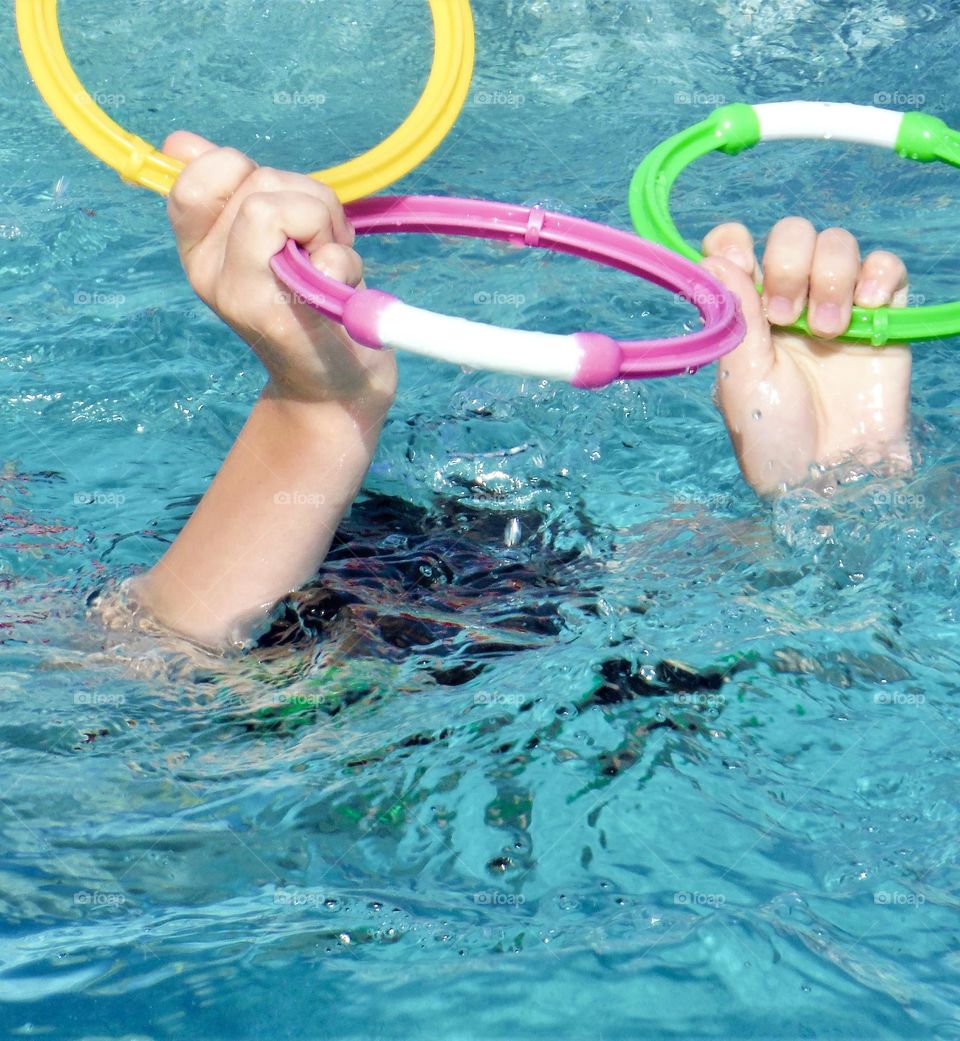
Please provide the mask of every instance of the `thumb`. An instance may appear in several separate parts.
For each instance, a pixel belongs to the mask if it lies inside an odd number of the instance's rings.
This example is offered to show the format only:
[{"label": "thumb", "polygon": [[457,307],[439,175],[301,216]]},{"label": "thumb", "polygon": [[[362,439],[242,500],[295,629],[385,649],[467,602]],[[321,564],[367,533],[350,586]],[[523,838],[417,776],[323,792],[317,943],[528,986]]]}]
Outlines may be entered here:
[{"label": "thumb", "polygon": [[718,381],[722,393],[730,383],[738,386],[751,385],[766,377],[775,360],[771,329],[762,308],[761,299],[753,282],[746,272],[731,261],[720,257],[709,257],[703,261],[703,267],[739,299],[746,326],[746,333],[740,345],[718,362]]},{"label": "thumb", "polygon": [[215,144],[200,136],[189,131],[179,130],[169,135],[164,142],[161,150],[165,154],[186,164],[203,154],[218,148]]}]

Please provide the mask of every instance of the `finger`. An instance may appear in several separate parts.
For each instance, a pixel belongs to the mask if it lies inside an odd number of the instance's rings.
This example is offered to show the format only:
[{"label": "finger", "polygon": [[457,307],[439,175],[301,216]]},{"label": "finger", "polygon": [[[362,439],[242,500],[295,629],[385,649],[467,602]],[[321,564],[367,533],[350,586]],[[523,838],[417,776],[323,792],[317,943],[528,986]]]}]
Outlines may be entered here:
[{"label": "finger", "polygon": [[779,221],[770,232],[763,258],[763,302],[768,320],[774,325],[789,325],[799,317],[806,303],[817,237],[815,229],[810,222],[798,217],[788,217]]},{"label": "finger", "polygon": [[860,254],[856,238],[844,229],[830,228],[821,233],[817,239],[810,279],[808,321],[812,332],[819,338],[832,338],[844,332],[849,325],[854,293],[860,271]]},{"label": "finger", "polygon": [[269,194],[283,192],[308,196],[324,204],[330,215],[329,238],[347,247],[354,243],[355,233],[347,219],[342,206],[335,192],[328,186],[306,175],[265,167],[256,167],[234,194],[224,208],[221,220],[222,229],[227,235],[247,197],[254,194]]},{"label": "finger", "polygon": [[215,144],[204,138],[191,132],[179,130],[174,132],[167,137],[161,149],[163,153],[186,164],[203,154],[218,148]]},{"label": "finger", "polygon": [[[213,282],[226,266],[226,252],[236,223],[248,199],[254,196],[262,197],[256,205],[265,212],[270,213],[262,204],[268,196],[280,194],[295,194],[325,208],[326,215],[322,227],[325,238],[314,242],[313,233],[321,230],[321,225],[311,231],[306,240],[294,236],[309,249],[316,249],[324,241],[336,241],[350,246],[356,237],[353,228],[347,221],[341,204],[332,189],[304,175],[257,166],[239,153],[233,153],[244,161],[243,169],[237,167],[232,178],[227,173],[227,159],[210,174],[220,176],[218,203],[219,212],[212,224],[206,224],[202,241],[196,241],[183,257],[194,286],[203,294],[212,291]],[[207,164],[215,162],[218,153],[208,153],[201,156],[187,167],[175,187],[190,174],[200,178],[207,175]],[[284,244],[276,245],[276,228],[269,226],[269,220],[266,226],[259,222],[275,252]],[[262,253],[254,242],[249,245],[258,258]],[[182,191],[194,191],[192,179]],[[200,221],[195,219],[193,226],[199,229]],[[238,184],[236,177],[246,172]]]},{"label": "finger", "polygon": [[728,289],[738,297],[746,326],[745,337],[738,347],[721,359],[718,364],[718,384],[723,392],[726,388],[735,386],[745,391],[758,381],[765,378],[773,364],[774,354],[770,327],[763,311],[761,301],[751,276],[727,259],[714,257],[705,259],[702,266]]},{"label": "finger", "polygon": [[291,238],[301,244],[311,256],[316,255],[321,262],[336,255],[323,252],[324,246],[337,245],[342,249],[348,247],[333,242],[332,235],[334,216],[326,203],[315,195],[292,191],[254,192],[243,199],[229,233],[224,252],[221,278],[228,280],[253,277],[261,278],[271,259]]},{"label": "finger", "polygon": [[363,277],[363,262],[358,253],[352,248],[336,243],[326,243],[311,254],[311,260],[315,267],[324,274],[345,284],[355,287],[360,284]]},{"label": "finger", "polygon": [[207,237],[224,211],[228,202],[257,167],[252,160],[235,150],[215,148],[199,155],[188,163],[175,182],[167,203],[168,215],[177,239],[177,245],[185,267],[191,254]]},{"label": "finger", "polygon": [[891,305],[898,293],[904,298],[908,283],[907,268],[900,258],[894,254],[886,251],[875,251],[867,256],[863,264],[854,294],[854,301],[858,306],[872,308]]},{"label": "finger", "polygon": [[706,257],[724,257],[755,279],[759,276],[752,236],[744,225],[737,223],[726,223],[713,228],[703,240],[702,251]]}]

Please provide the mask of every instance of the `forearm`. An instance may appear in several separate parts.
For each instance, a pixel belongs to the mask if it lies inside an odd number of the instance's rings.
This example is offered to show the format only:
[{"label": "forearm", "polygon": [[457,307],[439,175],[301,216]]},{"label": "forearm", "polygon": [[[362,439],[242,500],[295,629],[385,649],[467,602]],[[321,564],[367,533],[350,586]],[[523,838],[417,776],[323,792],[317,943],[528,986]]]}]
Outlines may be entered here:
[{"label": "forearm", "polygon": [[269,387],[259,400],[224,463],[189,521],[157,565],[134,583],[133,594],[143,608],[168,627],[201,644],[218,647],[241,638],[280,599],[312,577],[325,556],[337,526],[356,495],[369,466],[386,413],[387,402],[347,405],[337,401],[305,402],[271,396]]}]

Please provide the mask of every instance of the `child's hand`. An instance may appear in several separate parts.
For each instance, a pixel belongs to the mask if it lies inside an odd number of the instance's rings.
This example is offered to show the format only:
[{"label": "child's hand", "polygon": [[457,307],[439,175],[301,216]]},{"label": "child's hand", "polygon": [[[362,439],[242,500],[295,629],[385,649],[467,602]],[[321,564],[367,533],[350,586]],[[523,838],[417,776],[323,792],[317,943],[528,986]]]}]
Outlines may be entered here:
[{"label": "child's hand", "polygon": [[[807,480],[813,464],[830,466],[852,457],[865,464],[887,463],[893,469],[909,468],[908,424],[911,359],[909,346],[876,348],[855,344],[834,345],[828,342],[848,327],[852,304],[865,307],[906,304],[907,270],[899,258],[887,252],[873,252],[861,263],[857,241],[846,231],[834,227],[818,234],[808,221],[793,216],[780,221],[770,233],[761,269],[756,262],[750,233],[740,224],[726,224],[713,229],[704,241],[705,266],[739,297],[748,329],[742,345],[718,362],[717,395],[743,475],[758,493],[766,493]],[[805,306],[815,338],[798,336],[775,328],[795,321]],[[756,292],[755,283],[764,284],[762,299]]]},{"label": "child's hand", "polygon": [[269,260],[292,237],[305,247],[317,268],[348,285],[360,284],[363,264],[352,248],[355,235],[333,190],[308,176],[260,167],[235,149],[220,148],[195,135],[179,131],[166,139],[164,151],[188,164],[175,183],[167,205],[182,264],[196,293],[253,348],[270,375],[266,395],[305,402],[338,400],[383,409],[389,406],[397,382],[393,355],[356,345],[339,325],[329,321],[303,303],[297,303],[270,270]]}]

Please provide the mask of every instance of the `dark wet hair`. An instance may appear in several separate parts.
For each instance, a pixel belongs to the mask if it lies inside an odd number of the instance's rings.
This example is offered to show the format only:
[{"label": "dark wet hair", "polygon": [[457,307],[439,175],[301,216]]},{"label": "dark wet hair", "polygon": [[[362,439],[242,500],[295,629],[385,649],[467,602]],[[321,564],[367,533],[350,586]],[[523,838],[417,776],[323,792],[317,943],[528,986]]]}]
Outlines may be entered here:
[{"label": "dark wet hair", "polygon": [[[365,494],[340,526],[317,582],[285,599],[257,647],[304,646],[333,637],[349,640],[351,653],[398,661],[415,654],[438,684],[461,685],[479,674],[491,658],[544,644],[564,629],[559,605],[589,595],[579,551],[556,552],[545,535],[543,517],[534,511],[502,513],[439,499],[428,507],[417,506],[391,495]],[[505,545],[505,527],[518,524],[524,535],[518,546]]]}]

